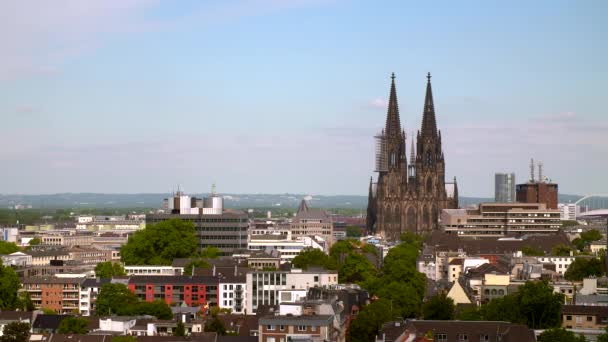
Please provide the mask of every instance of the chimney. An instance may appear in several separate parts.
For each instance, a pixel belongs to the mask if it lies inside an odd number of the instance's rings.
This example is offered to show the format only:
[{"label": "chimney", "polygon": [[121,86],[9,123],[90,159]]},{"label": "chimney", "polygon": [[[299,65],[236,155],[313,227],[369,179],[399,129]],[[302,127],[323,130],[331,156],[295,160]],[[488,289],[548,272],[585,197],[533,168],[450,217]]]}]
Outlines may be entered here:
[{"label": "chimney", "polygon": [[215,278],[216,275],[216,267],[214,264],[213,267],[212,273]]},{"label": "chimney", "polygon": [[541,183],[543,182],[543,173],[542,175],[543,164],[540,160],[538,163],[538,182]]}]

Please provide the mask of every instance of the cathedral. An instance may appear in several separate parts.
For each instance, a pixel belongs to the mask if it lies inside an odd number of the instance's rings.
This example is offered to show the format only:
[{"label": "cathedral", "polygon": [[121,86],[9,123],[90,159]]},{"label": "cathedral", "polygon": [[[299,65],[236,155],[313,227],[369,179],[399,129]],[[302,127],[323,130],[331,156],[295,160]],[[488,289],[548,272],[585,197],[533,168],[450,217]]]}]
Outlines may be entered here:
[{"label": "cathedral", "polygon": [[438,229],[439,216],[442,209],[451,208],[458,208],[458,190],[455,177],[453,182],[445,183],[445,162],[442,148],[441,133],[437,128],[431,85],[431,76],[429,72],[427,82],[421,129],[417,131],[415,143],[413,136],[411,140],[409,162],[406,153],[406,135],[401,125],[395,85],[395,75],[391,75],[391,86],[385,128],[376,137],[376,170],[378,177],[376,184],[370,179],[367,215],[367,226],[368,230],[379,234],[388,240],[398,240],[403,231],[423,234]]}]

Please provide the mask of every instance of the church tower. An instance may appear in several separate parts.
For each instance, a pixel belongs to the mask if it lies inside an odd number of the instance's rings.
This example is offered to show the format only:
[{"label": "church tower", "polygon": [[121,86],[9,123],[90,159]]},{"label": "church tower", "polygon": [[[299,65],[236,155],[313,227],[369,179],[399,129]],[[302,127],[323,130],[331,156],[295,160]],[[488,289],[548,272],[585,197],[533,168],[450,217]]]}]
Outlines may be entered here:
[{"label": "church tower", "polygon": [[430,72],[427,76],[426,92],[421,129],[417,133],[415,150],[413,137],[409,163],[406,157],[406,136],[401,126],[394,73],[391,77],[391,85],[385,129],[376,137],[376,169],[378,176],[375,192],[371,192],[371,183],[368,204],[368,215],[373,213],[373,218],[368,218],[368,228],[374,224],[375,231],[390,240],[397,240],[402,233],[408,231],[420,234],[438,229],[439,212],[445,208],[458,208],[456,183],[445,184],[445,165],[441,142],[441,133],[437,128]]}]

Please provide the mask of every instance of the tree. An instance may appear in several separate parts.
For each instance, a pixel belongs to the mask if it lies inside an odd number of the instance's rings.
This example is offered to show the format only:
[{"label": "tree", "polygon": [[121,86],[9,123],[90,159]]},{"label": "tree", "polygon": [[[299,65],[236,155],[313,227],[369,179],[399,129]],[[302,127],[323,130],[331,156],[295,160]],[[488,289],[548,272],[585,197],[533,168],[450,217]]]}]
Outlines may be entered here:
[{"label": "tree", "polygon": [[187,258],[196,256],[197,248],[197,239],[194,224],[189,222],[178,219],[173,219],[148,226],[144,229],[137,232],[130,238],[127,243],[121,247],[121,258],[124,263],[128,265],[170,265],[175,258]]},{"label": "tree", "polygon": [[13,269],[9,266],[4,266],[0,259],[0,309],[5,310],[13,310],[20,307],[20,301],[18,295],[18,291],[20,288],[20,281],[17,275]]},{"label": "tree", "polygon": [[209,319],[205,322],[204,331],[207,332],[215,332],[219,335],[226,335],[226,328],[218,317],[217,315],[211,315],[211,318]]},{"label": "tree", "polygon": [[170,307],[165,301],[161,300],[156,300],[152,302],[141,301],[137,303],[131,307],[125,309],[120,315],[150,315],[155,317],[159,319],[173,319],[173,314]]},{"label": "tree", "polygon": [[18,306],[17,308],[24,311],[34,311],[35,307],[31,299],[29,292],[23,291],[19,293],[18,298]]},{"label": "tree", "polygon": [[579,281],[586,277],[593,276],[600,277],[603,273],[603,263],[599,259],[595,258],[576,258],[569,266],[564,275],[567,280],[575,281]]},{"label": "tree", "polygon": [[548,283],[544,282],[527,282],[521,286],[516,294],[516,299],[517,306],[521,312],[526,324],[533,329],[542,329],[556,327],[560,324],[560,313],[564,297],[562,294],[554,293],[552,288]]},{"label": "tree", "polygon": [[317,266],[322,267],[328,269],[337,269],[336,265],[330,257],[322,251],[318,249],[313,249],[309,248],[301,251],[292,261],[292,264],[294,268],[308,269],[309,266]]},{"label": "tree", "polygon": [[346,234],[347,238],[359,238],[361,235],[361,228],[357,226],[353,226],[351,225],[346,227]]},{"label": "tree", "polygon": [[366,342],[373,341],[383,323],[390,321],[398,316],[394,310],[391,310],[391,304],[389,300],[385,299],[381,299],[366,306],[356,317],[352,322],[348,331],[348,340],[352,342]]},{"label": "tree", "polygon": [[583,239],[579,238],[575,238],[572,242],[572,244],[576,247],[578,251],[584,251],[582,250],[586,247],[586,243]]},{"label": "tree", "polygon": [[221,252],[218,248],[211,246],[204,249],[200,252],[200,256],[203,258],[207,258],[212,259],[218,258],[221,254]]},{"label": "tree", "polygon": [[545,254],[544,252],[539,249],[536,248],[531,246],[524,246],[522,249],[522,253],[526,256],[544,256]]},{"label": "tree", "polygon": [[25,342],[29,340],[30,324],[25,322],[13,322],[6,324],[2,330],[3,334],[0,338],[0,342]]},{"label": "tree", "polygon": [[347,256],[344,260],[338,272],[339,278],[339,283],[356,283],[361,282],[370,277],[375,276],[377,271],[375,267],[364,255],[354,253]]},{"label": "tree", "polygon": [[104,278],[112,278],[116,276],[122,276],[126,275],[124,268],[120,263],[109,261],[103,262],[97,264],[95,268],[95,273],[97,277]]},{"label": "tree", "polygon": [[571,249],[571,248],[563,244],[559,244],[552,247],[552,255],[555,256],[569,256],[572,250]]},{"label": "tree", "polygon": [[[574,333],[563,328],[551,328],[553,329],[548,329],[542,332],[539,336],[537,341],[540,342],[585,342],[586,340],[583,335],[575,335]],[[598,338],[598,342],[600,341]]]},{"label": "tree", "polygon": [[38,237],[34,237],[36,238],[31,239],[28,244],[30,246],[40,245],[41,243],[41,239]]},{"label": "tree", "polygon": [[53,309],[45,307],[42,307],[41,310],[45,315],[57,315],[57,312]]},{"label": "tree", "polygon": [[179,320],[173,332],[173,336],[179,336],[181,337],[186,336],[186,332],[184,323],[180,320]]},{"label": "tree", "polygon": [[432,298],[424,304],[422,308],[423,316],[425,320],[450,320],[454,319],[455,304],[452,298],[447,297],[447,294],[444,292]]},{"label": "tree", "polygon": [[102,286],[96,302],[97,312],[98,315],[108,315],[115,314],[122,315],[127,308],[132,307],[138,302],[137,298],[124,284],[116,283],[109,283]]},{"label": "tree", "polygon": [[580,234],[581,239],[586,242],[598,241],[602,239],[602,234],[596,229],[591,229]]},{"label": "tree", "polygon": [[185,266],[184,270],[184,274],[187,275],[192,275],[192,272],[194,268],[209,268],[210,264],[204,260],[200,259],[193,259]]},{"label": "tree", "polygon": [[606,327],[605,330],[605,332],[597,336],[597,342],[608,342],[608,327]]},{"label": "tree", "polygon": [[63,334],[88,334],[88,322],[86,319],[79,317],[65,317],[60,323],[58,327],[58,333]]},{"label": "tree", "polygon": [[0,254],[2,255],[6,255],[14,253],[18,251],[19,251],[19,249],[17,245],[15,243],[11,242],[4,241],[0,241]]}]

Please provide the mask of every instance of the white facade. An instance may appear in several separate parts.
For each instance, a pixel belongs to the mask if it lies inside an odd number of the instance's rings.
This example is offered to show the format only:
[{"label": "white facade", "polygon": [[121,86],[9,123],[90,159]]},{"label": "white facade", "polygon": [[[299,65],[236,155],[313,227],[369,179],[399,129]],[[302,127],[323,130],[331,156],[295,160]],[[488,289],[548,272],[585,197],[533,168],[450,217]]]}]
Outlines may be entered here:
[{"label": "white facade", "polygon": [[259,305],[278,305],[281,300],[279,292],[287,290],[307,290],[312,287],[322,287],[336,285],[338,284],[338,273],[335,271],[305,271],[297,269],[292,269],[291,272],[271,272],[257,271],[251,272],[246,274],[248,295],[245,309],[247,314],[255,314],[256,310]]},{"label": "white facade", "polygon": [[220,308],[225,309],[231,309],[233,313],[244,313],[245,308],[246,304],[247,292],[247,287],[245,282],[241,283],[228,280],[230,282],[223,282],[221,279],[218,288],[218,297],[217,301]]},{"label": "white facade", "polygon": [[176,275],[181,275],[181,269],[177,269],[171,266],[154,265],[150,266],[140,265],[135,265],[131,266],[124,266],[125,272],[128,276],[135,275],[146,276],[169,275],[169,276]]},{"label": "white facade", "polygon": [[7,255],[3,255],[1,256],[2,262],[3,265],[8,266],[24,267],[32,264],[32,256],[24,253],[22,252],[17,252]]},{"label": "white facade", "polygon": [[18,228],[14,227],[9,227],[7,228],[1,228],[2,232],[2,237],[4,241],[16,243],[19,235]]},{"label": "white facade", "polygon": [[278,251],[281,259],[281,263],[289,262],[295,258],[301,251],[308,248],[317,249],[324,251],[324,246],[317,241],[316,237],[309,237],[307,236],[299,237],[295,240],[290,240],[290,235],[278,234],[274,234],[270,235],[257,235],[249,236],[248,243],[248,249],[256,251],[265,251],[269,252],[274,250]]},{"label": "white facade", "polygon": [[561,203],[557,205],[560,212],[560,219],[563,220],[567,220],[574,221],[580,213],[580,206],[577,205],[573,203],[565,204]]},{"label": "white facade", "polygon": [[542,256],[537,258],[537,260],[542,263],[551,263],[555,264],[556,268],[556,272],[563,276],[566,271],[571,263],[575,260],[575,256]]}]

